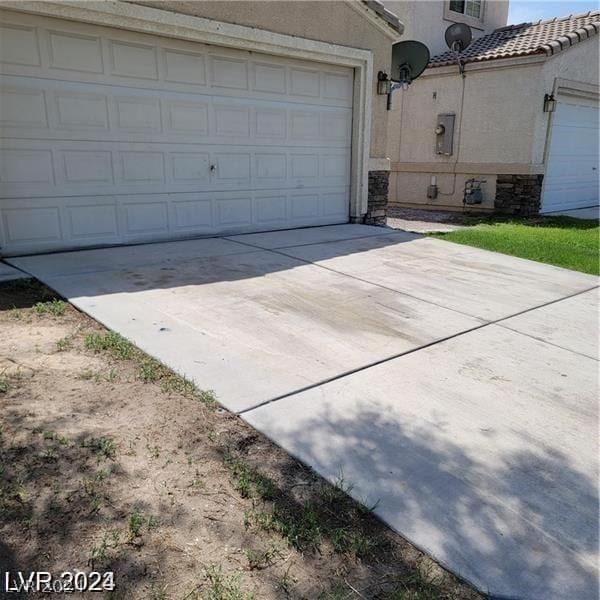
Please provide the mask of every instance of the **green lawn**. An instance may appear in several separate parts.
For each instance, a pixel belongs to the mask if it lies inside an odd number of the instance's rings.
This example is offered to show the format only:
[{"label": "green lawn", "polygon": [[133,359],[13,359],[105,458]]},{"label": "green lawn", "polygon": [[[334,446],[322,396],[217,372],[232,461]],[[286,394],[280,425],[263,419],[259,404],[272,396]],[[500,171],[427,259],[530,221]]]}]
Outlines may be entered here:
[{"label": "green lawn", "polygon": [[516,221],[487,218],[473,219],[465,218],[464,223],[473,225],[467,228],[447,233],[437,233],[431,235],[441,239],[546,263],[591,274],[600,274],[599,240],[600,232],[598,221],[573,219],[566,217],[541,217],[535,219]]}]

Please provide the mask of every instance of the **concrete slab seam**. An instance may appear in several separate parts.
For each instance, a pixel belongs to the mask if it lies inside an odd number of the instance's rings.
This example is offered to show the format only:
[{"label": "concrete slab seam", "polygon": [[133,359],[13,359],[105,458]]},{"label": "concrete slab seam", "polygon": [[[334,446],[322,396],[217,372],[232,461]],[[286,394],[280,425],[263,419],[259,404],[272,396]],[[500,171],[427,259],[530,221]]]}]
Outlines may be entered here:
[{"label": "concrete slab seam", "polygon": [[[526,309],[490,322],[485,322],[479,325],[411,349],[348,371],[332,377],[296,390],[262,402],[254,406],[246,408],[234,414],[241,415],[270,404],[307,391],[371,368],[414,353],[481,329],[493,325],[497,325],[504,321],[562,301],[588,292],[598,288],[600,286],[594,286],[588,289],[576,292],[561,298],[549,301],[540,305]],[[581,354],[568,349],[563,350],[577,354]],[[542,339],[543,343],[547,343]]]}]

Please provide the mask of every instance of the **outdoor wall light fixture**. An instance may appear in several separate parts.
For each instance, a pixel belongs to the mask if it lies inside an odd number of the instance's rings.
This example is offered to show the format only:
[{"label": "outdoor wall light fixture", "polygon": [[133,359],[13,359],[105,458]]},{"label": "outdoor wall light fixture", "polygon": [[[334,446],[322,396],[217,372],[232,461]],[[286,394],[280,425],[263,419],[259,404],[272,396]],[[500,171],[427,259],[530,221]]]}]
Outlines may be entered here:
[{"label": "outdoor wall light fixture", "polygon": [[391,81],[388,77],[387,73],[383,71],[379,71],[377,77],[377,95],[387,95],[391,93]]},{"label": "outdoor wall light fixture", "polygon": [[543,107],[543,111],[547,113],[551,113],[555,111],[556,107],[556,101],[553,94],[545,94],[544,99]]}]

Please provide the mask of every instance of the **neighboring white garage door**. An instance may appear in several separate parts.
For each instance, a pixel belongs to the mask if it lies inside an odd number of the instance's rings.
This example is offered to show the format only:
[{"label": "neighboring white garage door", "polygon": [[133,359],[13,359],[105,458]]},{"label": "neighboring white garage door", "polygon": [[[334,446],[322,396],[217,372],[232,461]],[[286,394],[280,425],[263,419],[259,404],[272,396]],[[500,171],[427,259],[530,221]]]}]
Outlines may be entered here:
[{"label": "neighboring white garage door", "polygon": [[222,233],[256,231],[347,222],[349,213],[353,78],[352,69],[252,53],[17,13],[2,14],[0,57],[1,73],[0,104],[1,136],[0,186],[1,250],[4,255],[92,245],[114,244]]},{"label": "neighboring white garage door", "polygon": [[598,165],[599,159],[599,101],[576,96],[560,95],[553,119],[550,136],[550,143],[543,189],[542,212],[560,211],[599,205]]}]

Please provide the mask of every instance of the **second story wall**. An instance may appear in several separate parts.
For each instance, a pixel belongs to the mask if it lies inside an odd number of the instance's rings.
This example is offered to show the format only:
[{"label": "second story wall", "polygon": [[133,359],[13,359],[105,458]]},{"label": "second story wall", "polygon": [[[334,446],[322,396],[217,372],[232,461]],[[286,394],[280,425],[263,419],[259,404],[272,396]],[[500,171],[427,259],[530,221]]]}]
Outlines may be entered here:
[{"label": "second story wall", "polygon": [[[478,4],[474,0],[452,3],[448,0],[384,0],[385,7],[398,16],[405,26],[404,39],[414,39],[425,43],[429,48],[432,56],[446,51],[447,47],[444,40],[444,33],[447,27],[454,22],[465,22],[471,27],[474,38],[479,37],[507,24],[509,0],[483,0]],[[472,17],[468,13],[476,13],[478,10],[480,14],[479,18]],[[463,13],[451,10],[451,8],[463,9]]]}]

